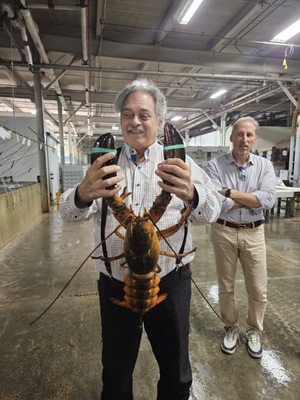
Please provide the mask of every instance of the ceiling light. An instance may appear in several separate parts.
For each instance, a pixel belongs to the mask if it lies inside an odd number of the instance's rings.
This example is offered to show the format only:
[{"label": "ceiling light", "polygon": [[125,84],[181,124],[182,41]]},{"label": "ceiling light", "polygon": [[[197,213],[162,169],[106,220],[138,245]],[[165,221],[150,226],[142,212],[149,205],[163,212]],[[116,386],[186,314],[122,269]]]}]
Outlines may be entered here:
[{"label": "ceiling light", "polygon": [[112,124],[112,130],[118,130],[119,129],[118,125],[114,124],[113,126]]},{"label": "ceiling light", "polygon": [[300,32],[300,19],[298,19],[295,23],[291,25],[273,38],[271,41],[285,42]]},{"label": "ceiling light", "polygon": [[195,13],[202,2],[204,0],[187,0],[182,9],[180,9],[179,14],[176,18],[179,23],[182,24],[187,24]]},{"label": "ceiling light", "polygon": [[172,116],[171,121],[176,121],[174,122],[181,120],[182,118],[182,116],[178,115],[177,115],[173,117]]},{"label": "ceiling light", "polygon": [[216,92],[212,95],[209,97],[212,99],[214,99],[222,95],[228,91],[226,89],[222,89]]}]

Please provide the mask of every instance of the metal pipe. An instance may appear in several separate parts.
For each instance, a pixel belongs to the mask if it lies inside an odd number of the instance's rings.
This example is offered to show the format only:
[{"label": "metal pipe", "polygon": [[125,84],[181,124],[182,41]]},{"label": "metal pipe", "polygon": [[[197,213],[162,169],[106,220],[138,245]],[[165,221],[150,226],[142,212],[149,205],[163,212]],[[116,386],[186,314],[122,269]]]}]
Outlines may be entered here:
[{"label": "metal pipe", "polygon": [[299,187],[300,183],[299,181],[300,179],[299,169],[300,167],[300,115],[299,113],[297,120],[298,120],[297,127],[295,142],[295,146],[294,163],[293,181],[296,186]]},{"label": "metal pipe", "polygon": [[[146,70],[140,70],[104,67],[97,67],[89,66],[89,71],[94,72],[101,72],[105,73],[109,72],[123,74],[153,75],[158,76],[164,76],[185,77],[197,79],[197,78],[204,79],[208,79],[223,80],[221,81],[234,79],[237,80],[246,81],[251,80],[277,82],[277,81],[284,82],[296,83],[300,81],[300,74],[299,78],[287,77],[272,76],[260,75],[230,75],[226,74],[204,73],[196,73],[180,72],[168,71]],[[46,65],[37,63],[33,65],[38,68],[49,69],[66,69],[76,71],[85,71],[87,67],[78,65],[73,65],[69,66],[57,64],[48,64]],[[15,66],[22,67],[22,66],[26,67],[26,64],[19,62],[14,62]],[[6,65],[10,63],[10,61],[0,60],[0,65]]]},{"label": "metal pipe", "polygon": [[250,97],[251,96],[255,95],[260,92],[269,88],[266,87],[262,87],[252,92],[246,94],[237,98],[237,99],[231,101],[226,104],[227,106],[232,105],[239,102],[240,101]]},{"label": "metal pipe", "polygon": [[42,212],[49,212],[50,206],[50,201],[49,184],[47,171],[46,158],[46,150],[43,144],[46,142],[45,137],[44,128],[43,107],[43,103],[41,87],[40,74],[40,70],[35,68],[33,72],[34,84],[34,99],[36,110],[36,114],[37,132],[40,138],[38,149],[39,165],[40,188],[41,190],[41,202]]},{"label": "metal pipe", "polygon": [[87,27],[86,6],[81,8],[81,30],[82,44],[83,62],[86,65],[88,62],[87,40]]},{"label": "metal pipe", "polygon": [[65,158],[64,143],[63,124],[62,110],[62,106],[59,96],[57,99],[58,114],[59,128],[60,146],[60,151],[61,165],[65,165]]},{"label": "metal pipe", "polygon": [[[236,108],[243,107],[243,106],[255,101],[262,99],[280,91],[282,89],[278,88],[276,89],[275,89],[271,92],[265,93],[255,98],[249,100],[241,104],[237,104],[237,105],[228,109],[226,109],[226,104],[224,107],[224,111],[220,112],[215,115],[215,118],[220,116],[226,112],[227,113],[232,111],[236,109]],[[200,116],[195,119],[195,120],[187,122],[187,123],[182,126],[179,130],[181,131],[186,129],[190,129],[208,120],[208,118],[204,118]]]},{"label": "metal pipe", "polygon": [[67,5],[55,5],[54,3],[53,7],[46,4],[42,4],[41,3],[37,4],[31,4],[27,6],[31,9],[46,9],[46,10],[50,9],[68,11],[78,11],[80,6],[78,5],[71,6]]},{"label": "metal pipe", "polygon": [[282,83],[281,81],[277,81],[278,84],[282,90],[287,96],[292,103],[297,107],[297,102],[293,95],[290,92]]}]

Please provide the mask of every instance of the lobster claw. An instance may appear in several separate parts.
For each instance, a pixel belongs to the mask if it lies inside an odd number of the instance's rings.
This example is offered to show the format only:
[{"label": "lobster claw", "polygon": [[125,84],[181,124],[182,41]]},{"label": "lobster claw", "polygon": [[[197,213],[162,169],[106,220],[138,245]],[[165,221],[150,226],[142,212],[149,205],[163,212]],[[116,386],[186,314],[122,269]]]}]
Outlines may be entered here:
[{"label": "lobster claw", "polygon": [[[109,132],[100,136],[94,143],[94,144],[91,150],[91,164],[99,157],[108,152],[118,153],[115,147],[115,144],[113,135]],[[116,162],[116,158],[113,158],[113,159],[106,162],[103,166],[114,165]],[[103,179],[108,179],[116,176],[116,172],[111,174],[107,174]],[[113,189],[113,186],[111,186],[106,189]]]},{"label": "lobster claw", "polygon": [[[185,145],[182,137],[174,126],[170,123],[166,122],[164,128],[164,159],[175,158],[179,158],[185,162]],[[157,196],[149,212],[152,220],[155,223],[161,218],[168,206],[172,198],[171,194],[163,190],[162,189],[161,195]],[[169,181],[163,180],[164,184],[172,185]]]},{"label": "lobster claw", "polygon": [[165,160],[169,158],[179,158],[185,162],[186,158],[185,147],[184,141],[182,137],[175,127],[170,123],[166,122],[164,128],[164,158]]},{"label": "lobster claw", "polygon": [[[182,137],[175,127],[170,123],[166,122],[165,126],[164,127],[164,158],[165,160],[171,158],[179,158],[185,162],[186,158],[185,149],[185,145]],[[162,181],[167,184],[172,186],[172,184],[165,180]]]},{"label": "lobster claw", "polygon": [[[114,196],[106,198],[107,204],[112,210],[113,214],[119,223],[126,226],[128,224],[129,218],[132,214],[132,210],[126,206],[124,200],[132,193],[127,193],[125,188],[121,196]],[[118,153],[115,147],[114,139],[111,133],[107,133],[100,136],[95,142],[92,148],[91,153],[91,164],[99,157],[104,154],[108,152]],[[103,166],[116,165],[116,157],[103,164]],[[102,179],[105,180],[117,176],[117,173],[106,174]],[[114,189],[116,185],[112,185],[107,187],[108,190]]]}]

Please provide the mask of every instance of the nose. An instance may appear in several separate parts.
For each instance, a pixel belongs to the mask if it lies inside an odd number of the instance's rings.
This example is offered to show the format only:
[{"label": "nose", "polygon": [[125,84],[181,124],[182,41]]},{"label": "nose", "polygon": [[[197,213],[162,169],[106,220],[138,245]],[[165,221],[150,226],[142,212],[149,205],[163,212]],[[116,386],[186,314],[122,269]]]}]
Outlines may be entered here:
[{"label": "nose", "polygon": [[242,142],[246,142],[248,137],[247,138],[247,134],[245,133],[241,135],[241,140]]},{"label": "nose", "polygon": [[134,115],[133,114],[131,123],[136,126],[141,124],[140,119],[138,115]]}]

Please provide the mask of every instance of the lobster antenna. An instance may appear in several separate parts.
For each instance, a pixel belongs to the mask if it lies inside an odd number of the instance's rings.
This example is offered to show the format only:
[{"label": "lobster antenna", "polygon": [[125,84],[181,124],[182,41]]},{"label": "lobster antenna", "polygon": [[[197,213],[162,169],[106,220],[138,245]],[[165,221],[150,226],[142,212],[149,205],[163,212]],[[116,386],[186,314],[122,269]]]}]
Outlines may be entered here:
[{"label": "lobster antenna", "polygon": [[32,325],[40,319],[54,304],[64,291],[69,285],[73,279],[77,274],[93,253],[111,236],[122,226],[118,225],[108,236],[95,247],[83,261],[64,286],[63,288],[54,299],[39,316],[29,323]]},{"label": "lobster antenna", "polygon": [[[190,278],[196,288],[202,297],[206,302],[211,309],[219,319],[223,322],[224,322],[221,317],[210,303],[209,301],[196,283],[192,276],[191,272],[190,274]],[[179,262],[184,268],[184,265],[181,258],[173,248],[172,246],[167,239],[162,233],[160,229],[158,227],[156,223],[152,220],[151,215],[150,218],[153,224],[156,228],[157,230],[160,234],[163,239],[170,248],[179,261]]]}]

